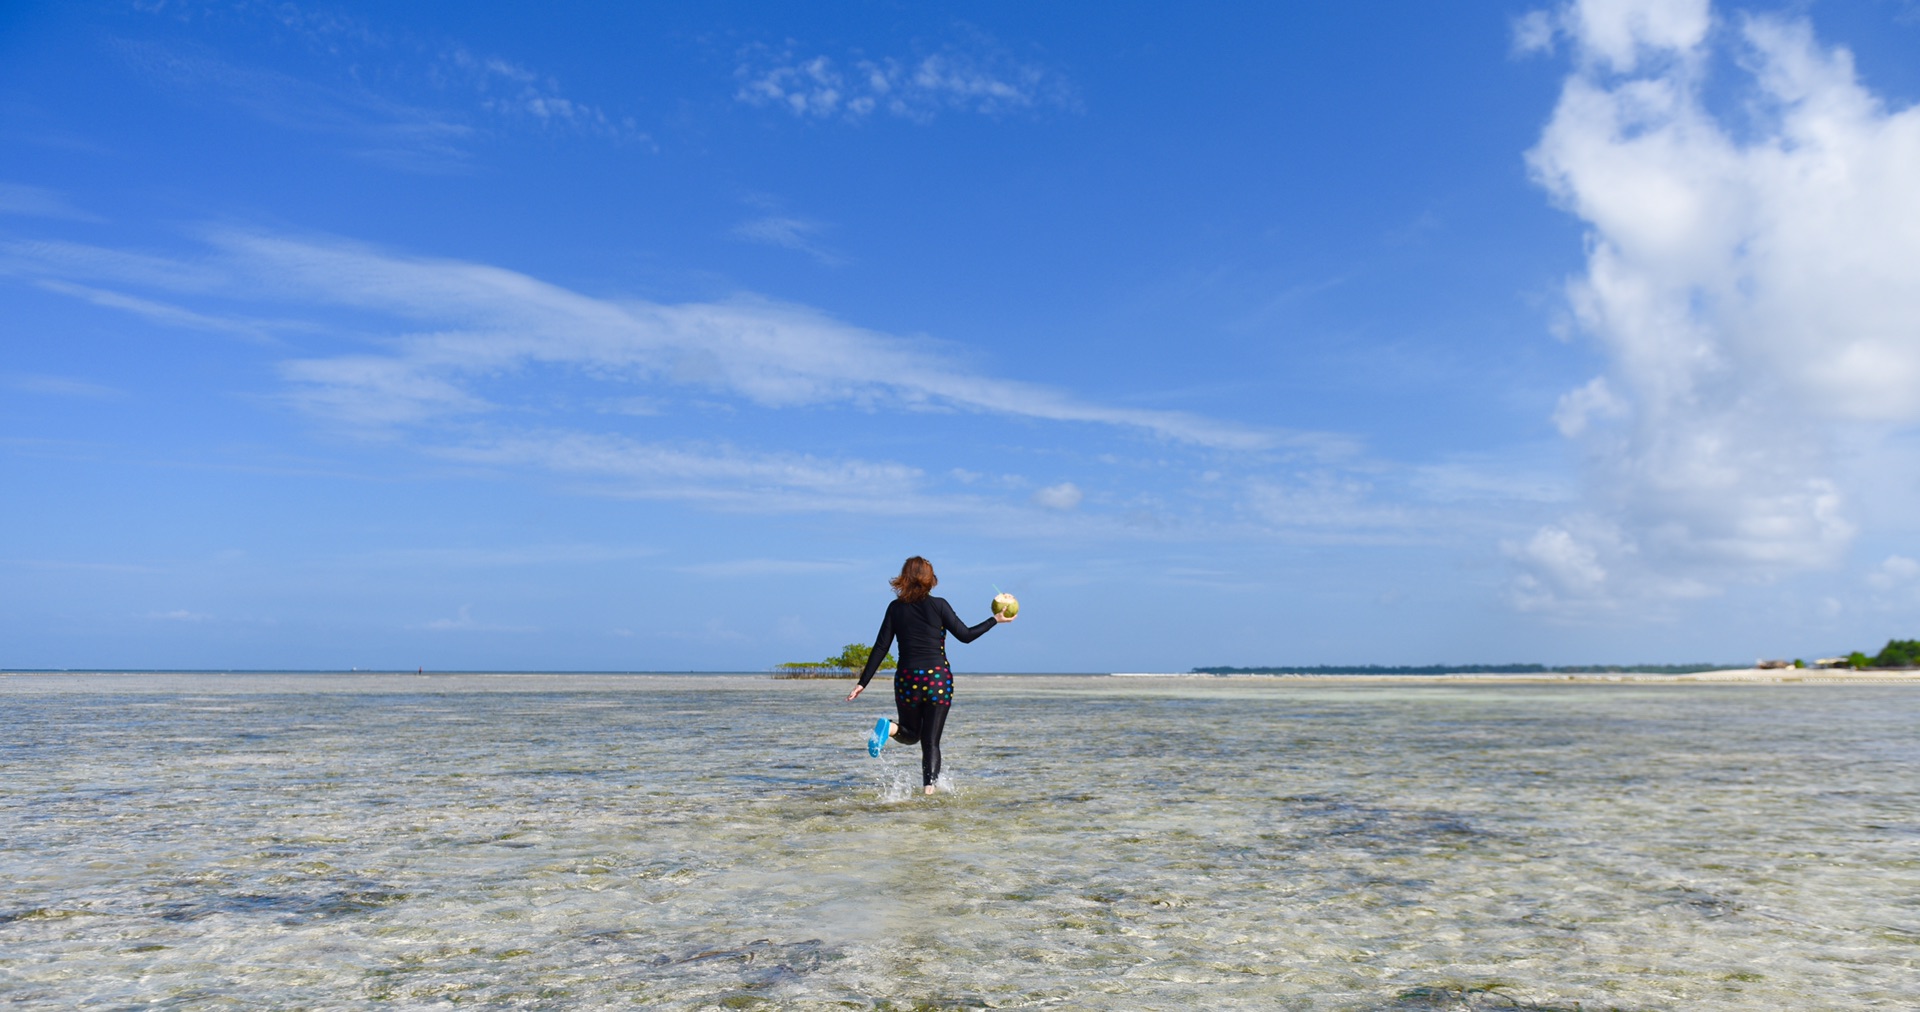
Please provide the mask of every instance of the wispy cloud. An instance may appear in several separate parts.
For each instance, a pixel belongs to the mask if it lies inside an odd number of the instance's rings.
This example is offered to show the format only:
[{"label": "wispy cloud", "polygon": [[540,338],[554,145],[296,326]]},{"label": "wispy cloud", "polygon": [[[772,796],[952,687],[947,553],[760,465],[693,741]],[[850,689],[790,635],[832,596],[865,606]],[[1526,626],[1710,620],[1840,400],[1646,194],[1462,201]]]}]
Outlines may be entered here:
[{"label": "wispy cloud", "polygon": [[347,144],[349,153],[399,169],[436,172],[463,169],[468,158],[464,142],[474,135],[474,128],[448,112],[389,98],[360,85],[326,85],[267,70],[236,65],[206,51],[177,48],[150,42],[124,41],[120,48],[128,62],[160,85],[188,95],[212,97],[277,127],[338,137]]},{"label": "wispy cloud", "polygon": [[[206,294],[227,283],[231,273],[221,267],[178,257],[159,256],[60,240],[21,240],[0,242],[0,275],[69,281],[107,279],[120,284],[152,288],[178,294]],[[78,288],[65,290],[65,294],[79,294]]]},{"label": "wispy cloud", "polygon": [[1458,455],[1439,461],[1411,467],[1407,481],[1420,492],[1419,497],[1429,502],[1497,504],[1499,508],[1511,509],[1529,504],[1566,504],[1578,499],[1578,489],[1561,469],[1533,459],[1546,455],[1540,450],[1509,448],[1498,454]]},{"label": "wispy cloud", "polygon": [[[219,293],[267,296],[384,313],[432,328],[397,339],[394,351],[291,361],[284,366],[296,403],[359,425],[393,424],[488,410],[489,404],[473,387],[480,379],[526,368],[567,365],[597,377],[656,382],[723,391],[769,408],[838,403],[975,411],[1048,421],[1124,427],[1187,444],[1242,451],[1316,443],[1315,435],[1268,432],[1183,413],[1094,404],[1050,387],[976,373],[938,344],[854,327],[803,306],[747,297],[721,302],[671,304],[592,297],[501,268],[467,262],[400,256],[345,242],[298,239],[255,232],[216,231],[209,236],[216,254],[198,262],[220,271]],[[148,257],[119,258],[110,251],[61,244],[46,259],[47,269],[118,276],[122,267],[149,284],[176,277],[205,285],[207,277],[189,264],[165,270]],[[41,245],[13,246],[15,270],[32,270]]]},{"label": "wispy cloud", "polygon": [[535,467],[593,482],[592,489],[602,494],[631,498],[689,501],[721,508],[749,511],[823,511],[880,515],[914,515],[964,512],[970,503],[948,497],[933,498],[920,493],[922,472],[906,465],[799,454],[750,452],[725,444],[658,444],[607,434],[562,431],[549,433],[536,432],[429,448],[432,455],[466,464],[512,468]]},{"label": "wispy cloud", "polygon": [[772,214],[749,220],[736,225],[731,232],[734,237],[745,241],[788,249],[803,253],[827,266],[838,266],[846,263],[844,258],[828,249],[818,241],[817,237],[824,227],[821,223],[807,219],[777,214]]},{"label": "wispy cloud", "polygon": [[77,208],[63,194],[53,190],[21,184],[0,182],[0,215],[12,215],[64,219],[88,222],[101,222],[100,217]]},{"label": "wispy cloud", "polygon": [[1894,554],[1888,556],[1865,573],[1865,581],[1871,595],[1864,603],[1873,610],[1896,614],[1902,623],[1920,607],[1920,561],[1905,555]]},{"label": "wispy cloud", "polygon": [[1071,482],[1064,482],[1058,484],[1044,487],[1036,491],[1032,498],[1034,503],[1048,509],[1063,511],[1073,510],[1080,505],[1084,498],[1084,494],[1078,486]]},{"label": "wispy cloud", "polygon": [[537,627],[488,623],[474,619],[470,605],[463,605],[458,608],[456,617],[431,620],[417,627],[428,631],[445,632],[524,633],[533,633],[542,631]]},{"label": "wispy cloud", "polygon": [[324,359],[298,360],[281,363],[281,374],[295,385],[285,399],[310,412],[363,428],[380,428],[421,423],[455,414],[473,414],[491,410],[494,405],[455,382],[386,355],[352,355]]},{"label": "wispy cloud", "polygon": [[131,0],[133,10],[182,24],[202,25],[219,22],[270,24],[277,31],[303,41],[316,53],[335,55],[347,51],[390,46],[393,40],[364,20],[354,17],[335,7],[324,7],[281,0]]},{"label": "wispy cloud", "polygon": [[382,551],[352,558],[354,566],[367,565],[398,568],[496,568],[629,562],[658,555],[659,549],[646,546],[583,544],[537,544],[502,548],[419,548]]},{"label": "wispy cloud", "polygon": [[736,71],[738,101],[750,105],[783,109],[800,118],[859,120],[879,113],[924,122],[945,111],[998,115],[1046,110],[1077,111],[1080,102],[1065,76],[1038,63],[1017,59],[985,39],[912,58],[804,55],[793,42],[779,49],[757,45],[744,52]]},{"label": "wispy cloud", "polygon": [[675,567],[676,571],[693,575],[715,578],[755,578],[803,575],[849,571],[858,567],[857,563],[844,561],[803,560],[758,558],[723,561]]},{"label": "wispy cloud", "polygon": [[291,3],[241,3],[226,5],[155,3],[144,8],[184,22],[220,23],[241,29],[263,29],[304,40],[312,56],[306,76],[257,67],[208,46],[206,31],[195,44],[123,39],[118,46],[127,62],[160,86],[185,95],[221,101],[277,127],[340,137],[350,154],[406,171],[441,172],[465,170],[477,139],[529,129],[651,143],[634,119],[566,94],[556,77],[505,57],[478,53],[457,40],[399,37],[359,18]]},{"label": "wispy cloud", "polygon": [[1883,591],[1906,585],[1920,583],[1920,562],[1908,557],[1895,554],[1889,556],[1869,574],[1868,580],[1871,585]]},{"label": "wispy cloud", "polygon": [[1409,500],[1380,495],[1368,476],[1344,470],[1319,469],[1302,472],[1284,479],[1265,478],[1250,482],[1241,502],[1243,512],[1254,522],[1272,529],[1315,532],[1322,537],[1331,536],[1344,540],[1400,539],[1424,528],[1430,529],[1436,520],[1429,511],[1419,510]]},{"label": "wispy cloud", "polygon": [[[165,325],[218,332],[262,342],[271,342],[273,325],[260,321],[195,312],[182,307],[124,293],[57,280],[43,279],[36,282],[36,286],[48,291],[77,298],[97,306],[130,312]],[[302,326],[289,323],[281,326]]]},{"label": "wispy cloud", "polygon": [[[982,373],[948,344],[863,329],[802,306],[745,296],[722,301],[667,303],[586,294],[492,265],[403,255],[350,242],[243,230],[213,230],[194,253],[174,259],[66,244],[0,245],[5,271],[66,294],[180,326],[204,325],[197,317],[152,313],[146,294],[102,299],[122,287],[171,293],[214,319],[238,306],[352,321],[351,331],[326,330],[320,338],[351,349],[282,360],[279,398],[320,420],[403,441],[427,458],[464,468],[548,474],[587,494],[684,502],[728,511],[823,511],[863,515],[967,518],[1000,530],[1107,536],[1216,536],[1383,542],[1443,536],[1476,504],[1497,500],[1509,516],[1553,498],[1532,479],[1490,461],[1409,469],[1370,460],[1354,440],[1337,434],[1264,430],[1183,412],[1111,405],[1048,386]],[[1080,479],[1047,485],[1018,474],[985,475],[945,466],[933,470],[850,454],[785,451],[709,438],[637,438],[598,405],[641,396],[649,406],[649,427],[675,404],[673,390],[718,403],[778,411],[838,405],[880,412],[974,413],[1023,420],[1038,435],[1048,426],[1088,427],[1145,438],[1152,454],[1097,455],[1085,464],[1155,475],[1150,492],[1131,493]],[[558,412],[550,397],[556,376],[565,376],[566,400],[587,412]]]},{"label": "wispy cloud", "polygon": [[123,396],[123,392],[117,388],[93,382],[57,376],[22,373],[2,373],[0,377],[0,385],[15,392],[56,396],[101,399]]},{"label": "wispy cloud", "polygon": [[[1820,46],[1805,20],[1742,16],[1735,31],[1716,34],[1707,0],[1579,0],[1520,23],[1521,46],[1536,51],[1565,42],[1575,63],[1550,123],[1528,159],[1539,184],[1589,227],[1587,270],[1567,286],[1573,314],[1610,359],[1606,374],[1562,397],[1553,421],[1587,451],[1595,480],[1585,510],[1508,547],[1522,566],[1520,598],[1532,607],[1557,607],[1700,595],[1733,581],[1837,564],[1855,533],[1833,447],[1842,438],[1920,421],[1920,241],[1920,108],[1893,109],[1859,83],[1848,51]],[[1732,101],[1707,101],[1707,74],[1720,66],[1734,69]],[[1740,123],[1727,123],[1715,110],[1740,107]],[[1737,59],[1715,61],[1724,45]]]},{"label": "wispy cloud", "polygon": [[41,570],[95,572],[129,574],[146,574],[164,572],[161,568],[139,564],[40,559],[0,559],[0,565]]},{"label": "wispy cloud", "polygon": [[482,109],[506,119],[533,123],[545,128],[568,129],[610,137],[645,138],[632,117],[611,115],[601,108],[565,96],[557,79],[500,57],[479,56],[457,43],[446,51],[439,73],[443,78],[463,79],[478,97]]}]

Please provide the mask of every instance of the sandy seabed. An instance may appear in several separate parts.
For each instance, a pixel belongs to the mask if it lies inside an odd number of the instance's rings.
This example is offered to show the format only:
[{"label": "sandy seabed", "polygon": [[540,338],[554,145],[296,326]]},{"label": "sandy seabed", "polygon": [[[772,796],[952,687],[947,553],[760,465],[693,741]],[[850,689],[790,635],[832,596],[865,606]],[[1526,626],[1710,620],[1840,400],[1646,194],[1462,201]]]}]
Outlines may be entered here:
[{"label": "sandy seabed", "polygon": [[895,748],[871,760],[860,743],[885,699],[843,703],[845,684],[742,676],[170,675],[0,677],[0,876],[0,1001],[28,1008],[482,1006],[542,1008],[1652,1009],[1909,1008],[1920,1004],[1920,693],[1892,684],[1719,684],[1700,676],[1608,681],[959,676],[943,794],[919,797],[916,755]]}]

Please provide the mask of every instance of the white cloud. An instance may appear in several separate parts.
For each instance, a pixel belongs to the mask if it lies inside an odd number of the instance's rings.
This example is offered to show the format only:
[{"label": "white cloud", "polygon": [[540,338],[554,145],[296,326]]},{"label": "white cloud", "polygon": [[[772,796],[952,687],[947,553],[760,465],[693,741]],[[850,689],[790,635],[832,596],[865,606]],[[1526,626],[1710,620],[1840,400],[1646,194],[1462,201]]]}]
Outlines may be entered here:
[{"label": "white cloud", "polygon": [[1613,609],[1639,602],[1666,602],[1715,596],[1717,588],[1693,577],[1645,565],[1642,544],[1622,525],[1598,516],[1581,513],[1541,527],[1526,542],[1503,542],[1504,553],[1521,568],[1509,593],[1511,602],[1521,610],[1568,614],[1599,609]]},{"label": "white cloud", "polygon": [[1045,508],[1064,511],[1071,510],[1079,506],[1084,497],[1083,491],[1070,481],[1045,487],[1036,491],[1032,498],[1033,502]]},{"label": "white cloud", "polygon": [[0,559],[0,566],[15,566],[25,568],[44,570],[113,573],[161,573],[162,569],[150,566],[126,563],[111,563],[40,559]]},{"label": "white cloud", "polygon": [[797,117],[862,119],[878,112],[923,122],[946,110],[994,115],[1050,108],[1073,110],[1079,105],[1072,89],[1060,75],[1038,64],[1018,60],[986,43],[965,49],[955,48],[909,60],[855,57],[838,60],[826,55],[799,56],[791,46],[777,51],[761,46],[749,50],[736,70],[736,100],[751,105],[783,108]]},{"label": "white cloud", "polygon": [[840,561],[798,560],[757,558],[706,563],[676,567],[679,572],[714,578],[753,578],[820,574],[846,571],[856,568],[853,563]]},{"label": "white cloud", "polygon": [[[206,293],[229,282],[230,272],[201,263],[54,240],[23,240],[0,243],[0,273],[41,278],[109,278],[119,283],[158,288],[177,293]],[[63,293],[87,297],[76,289],[62,289],[54,285],[42,285]]]},{"label": "white cloud", "polygon": [[1554,10],[1535,10],[1517,17],[1511,25],[1513,52],[1522,55],[1552,52],[1559,38],[1569,39],[1586,69],[1631,74],[1648,59],[1691,59],[1702,44],[1713,26],[1709,0],[1573,0]]},{"label": "white cloud", "polygon": [[[1554,21],[1581,55],[1530,161],[1536,180],[1590,228],[1588,269],[1567,290],[1578,322],[1610,358],[1607,375],[1563,397],[1553,420],[1589,452],[1598,529],[1615,532],[1577,546],[1593,555],[1595,581],[1570,579],[1556,530],[1577,541],[1583,531],[1547,528],[1520,555],[1538,593],[1615,600],[1836,564],[1855,532],[1835,470],[1833,444],[1865,423],[1901,427],[1920,416],[1920,212],[1920,109],[1891,110],[1857,81],[1848,52],[1819,46],[1805,21],[1750,16],[1731,35],[1716,34],[1705,2],[1586,0],[1561,8]],[[1738,49],[1736,98],[1748,117],[1735,126],[1720,119],[1702,96],[1714,48],[1722,38]]]},{"label": "white cloud", "polygon": [[470,606],[464,606],[459,607],[457,617],[452,619],[438,619],[426,623],[423,628],[439,631],[444,631],[477,628],[477,623],[472,619]]},{"label": "white cloud", "polygon": [[1044,420],[1129,428],[1178,442],[1226,450],[1256,450],[1285,445],[1318,446],[1326,440],[1313,434],[1274,434],[1178,412],[1103,406],[1047,387],[973,373],[938,344],[856,328],[803,306],[745,297],[723,302],[669,304],[592,297],[489,265],[392,255],[349,243],[302,240],[250,232],[219,232],[210,237],[219,254],[194,268],[71,245],[14,244],[12,270],[117,276],[125,269],[132,280],[163,285],[175,277],[218,293],[257,298],[272,297],[377,312],[426,328],[391,342],[392,351],[290,361],[283,366],[297,404],[360,425],[407,424],[490,409],[476,384],[516,370],[559,366],[611,381],[664,383],[727,392],[768,408],[838,403],[975,411]]},{"label": "white cloud", "polygon": [[[1269,538],[1378,543],[1446,540],[1470,530],[1507,530],[1569,496],[1545,466],[1515,469],[1510,459],[1463,459],[1410,468],[1369,459],[1354,441],[1327,434],[1262,431],[1184,413],[1097,404],[1057,389],[972,371],[965,352],[927,340],[865,330],[800,306],[747,297],[707,302],[667,303],[589,295],[491,265],[400,255],[348,242],[245,231],[216,231],[205,248],[172,259],[70,244],[0,244],[0,270],[89,302],[188,327],[232,319],[235,306],[347,322],[345,328],[308,322],[259,324],[329,351],[281,361],[282,399],[320,420],[403,442],[432,459],[465,468],[546,473],[587,494],[675,501],[744,512],[826,511],[867,515],[970,517],[1001,530]],[[652,420],[693,402],[781,409],[840,404],[880,412],[962,412],[1130,431],[1171,445],[1107,462],[1133,470],[1178,467],[1189,479],[1131,496],[1109,497],[1089,516],[1083,489],[1068,481],[1040,491],[1030,477],[941,467],[933,474],[886,460],[775,451],[713,439],[666,439],[685,426],[644,425],[655,438],[638,438],[604,407],[638,395]],[[177,292],[190,310],[145,298],[116,290]]]},{"label": "white cloud", "polygon": [[746,241],[788,249],[803,253],[828,266],[838,266],[845,262],[844,258],[824,247],[816,238],[823,228],[822,224],[806,219],[777,214],[772,214],[740,223],[732,229],[732,236]]},{"label": "white cloud", "polygon": [[[351,243],[244,231],[217,231],[202,249],[170,258],[64,243],[0,243],[0,271],[52,291],[170,325],[279,333],[302,345],[331,350],[279,361],[280,401],[352,433],[400,442],[433,460],[463,468],[544,473],[585,494],[683,502],[741,512],[825,511],[875,516],[969,517],[1011,532],[1070,529],[1083,536],[1096,529],[1131,537],[1185,529],[1257,537],[1377,535],[1415,522],[1414,511],[1381,504],[1369,477],[1379,471],[1351,440],[1326,434],[1261,431],[1186,413],[1097,404],[1057,389],[973,372],[964,352],[926,339],[895,336],[848,325],[805,307],[753,298],[675,304],[588,295],[485,264],[404,256]],[[729,412],[740,403],[773,410],[838,404],[878,412],[976,413],[1130,431],[1167,444],[1156,453],[1200,452],[1214,475],[1183,488],[1189,501],[1174,506],[1157,494],[1109,502],[1101,515],[1081,517],[1085,493],[1069,482],[1032,495],[1037,483],[1023,475],[940,468],[935,476],[891,461],[765,450],[712,438],[670,439],[686,426],[644,426],[661,436],[637,439],[607,408],[638,396],[650,420],[694,403]],[[1516,494],[1495,470],[1479,464],[1401,473],[1398,489],[1466,510],[1467,502]],[[260,307],[305,320],[259,322],[234,311]],[[177,293],[180,306],[117,290]],[[1166,467],[1170,460],[1134,455],[1126,467]],[[1274,475],[1304,460],[1316,469],[1310,477]]]},{"label": "white cloud", "polygon": [[456,618],[445,618],[429,621],[418,627],[430,631],[455,632],[488,632],[529,633],[542,631],[536,627],[493,624],[478,621],[473,617],[471,606],[462,604],[458,609]]},{"label": "white cloud", "polygon": [[100,218],[76,208],[60,192],[33,186],[0,182],[0,214],[67,219],[99,223]]},{"label": "white cloud", "polygon": [[131,6],[137,11],[166,18],[183,24],[228,21],[272,21],[278,34],[288,33],[304,41],[314,52],[338,55],[343,49],[390,46],[392,41],[367,23],[341,11],[281,0],[133,0]]},{"label": "white cloud", "polygon": [[93,398],[97,399],[122,396],[122,390],[93,382],[43,374],[0,373],[0,385],[17,392],[58,396]]},{"label": "white cloud", "polygon": [[1607,575],[1595,548],[1588,543],[1591,539],[1578,539],[1562,527],[1550,526],[1540,529],[1526,544],[1509,546],[1508,551],[1527,564],[1528,572],[1522,574],[1520,584],[1521,604],[1529,607],[1565,598],[1593,598],[1602,591]]},{"label": "white cloud", "polygon": [[373,355],[358,355],[314,360],[296,360],[282,363],[281,373],[296,385],[290,401],[311,412],[368,428],[417,423],[454,413],[473,413],[489,410],[492,406],[455,383],[415,368],[396,358]]},{"label": "white cloud", "polygon": [[101,307],[131,312],[163,324],[228,334],[256,341],[270,341],[274,323],[198,313],[178,306],[98,288],[50,279],[36,281],[37,286],[45,290],[74,297]]},{"label": "white cloud", "polygon": [[603,492],[637,498],[691,500],[744,510],[822,509],[877,514],[926,512],[933,507],[912,490],[920,484],[921,471],[903,465],[792,454],[752,453],[724,445],[662,445],[609,435],[572,432],[529,433],[438,448],[430,451],[445,459],[471,464],[499,466],[532,466],[604,482]]},{"label": "white cloud", "polygon": [[529,128],[651,143],[634,119],[566,95],[555,78],[503,57],[477,54],[457,41],[394,38],[350,17],[302,10],[294,4],[187,5],[179,14],[183,19],[218,17],[258,27],[271,20],[276,38],[288,32],[305,39],[319,62],[317,74],[303,77],[233,62],[205,46],[180,46],[141,41],[118,41],[120,55],[152,82],[182,95],[225,102],[273,126],[341,138],[352,155],[405,171],[440,173],[467,169],[470,143],[482,136]]},{"label": "white cloud", "polygon": [[404,569],[435,568],[489,568],[589,564],[626,562],[658,555],[659,549],[642,546],[582,544],[546,544],[496,548],[419,548],[379,551],[351,557],[349,562],[356,567],[369,565]]},{"label": "white cloud", "polygon": [[1564,394],[1558,401],[1552,419],[1563,436],[1573,438],[1581,436],[1594,419],[1612,420],[1628,416],[1629,408],[1613,394],[1605,377],[1596,377],[1586,385]]},{"label": "white cloud", "polygon": [[1568,7],[1565,25],[1585,56],[1616,72],[1630,73],[1640,66],[1643,58],[1693,54],[1704,41],[1711,25],[1709,0],[1579,0]]},{"label": "white cloud", "polygon": [[1498,454],[1455,455],[1449,459],[1412,468],[1407,477],[1409,486],[1419,493],[1418,498],[1435,503],[1474,503],[1503,513],[1529,505],[1568,502],[1575,498],[1574,491],[1560,467],[1550,466],[1544,461],[1531,463],[1525,459],[1538,451],[1505,448]]},{"label": "white cloud", "polygon": [[563,128],[611,137],[628,136],[644,138],[632,117],[612,117],[600,108],[564,96],[556,79],[502,58],[478,56],[457,43],[449,48],[443,62],[442,75],[462,79],[479,95],[481,109],[509,119],[536,123],[542,127]]},{"label": "white cloud", "polygon": [[1869,582],[1878,589],[1886,590],[1911,583],[1920,578],[1920,561],[1896,554],[1888,556],[1868,577]]},{"label": "white cloud", "polygon": [[202,50],[173,48],[145,42],[120,42],[119,49],[128,62],[161,86],[188,96],[206,96],[230,105],[268,124],[282,128],[337,137],[346,142],[350,154],[407,171],[442,172],[464,168],[467,156],[463,143],[474,135],[474,128],[448,112],[386,97],[355,82],[333,87],[273,71],[236,65]]},{"label": "white cloud", "polygon": [[1519,16],[1512,22],[1511,31],[1512,48],[1516,55],[1524,55],[1551,52],[1559,29],[1551,13],[1544,10],[1535,10]]},{"label": "white cloud", "polygon": [[[1298,473],[1285,479],[1259,478],[1246,482],[1239,508],[1259,527],[1328,543],[1400,543],[1429,536],[1459,519],[1455,513],[1435,506],[1445,495],[1397,496],[1378,487],[1378,480],[1387,475],[1324,469]],[[1434,477],[1416,472],[1410,476],[1416,486]]]}]

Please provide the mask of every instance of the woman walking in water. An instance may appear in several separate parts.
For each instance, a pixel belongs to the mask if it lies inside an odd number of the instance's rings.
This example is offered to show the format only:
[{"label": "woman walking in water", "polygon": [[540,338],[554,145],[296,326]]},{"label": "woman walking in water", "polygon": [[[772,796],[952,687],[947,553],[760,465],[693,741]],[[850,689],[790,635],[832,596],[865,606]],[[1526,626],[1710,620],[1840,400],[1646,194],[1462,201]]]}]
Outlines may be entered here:
[{"label": "woman walking in water", "polygon": [[925,794],[931,795],[941,768],[940,741],[952,699],[953,678],[945,652],[945,636],[949,631],[961,642],[971,642],[999,623],[1014,620],[996,612],[994,617],[970,627],[962,623],[946,600],[929,594],[938,581],[930,562],[921,556],[907,558],[899,575],[890,581],[897,598],[888,607],[868,661],[848,700],[857,699],[868,685],[896,637],[900,648],[893,684],[898,720],[878,719],[868,742],[869,753],[877,756],[889,736],[905,745],[921,744]]}]

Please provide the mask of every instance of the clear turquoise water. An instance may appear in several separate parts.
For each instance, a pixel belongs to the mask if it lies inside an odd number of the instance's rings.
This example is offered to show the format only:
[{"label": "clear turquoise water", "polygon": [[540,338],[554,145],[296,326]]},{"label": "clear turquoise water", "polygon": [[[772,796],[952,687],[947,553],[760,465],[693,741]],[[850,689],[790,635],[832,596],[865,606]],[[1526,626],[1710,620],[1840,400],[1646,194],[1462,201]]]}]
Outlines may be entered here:
[{"label": "clear turquoise water", "polygon": [[0,677],[0,874],[0,1002],[47,1008],[404,1006],[745,1008],[1830,1009],[1920,1007],[1920,688],[1901,686],[1335,686],[1250,680],[961,677],[948,737],[950,792],[917,797],[917,755],[865,756],[862,736],[887,694],[845,705],[845,684],[742,677],[148,675]]}]

